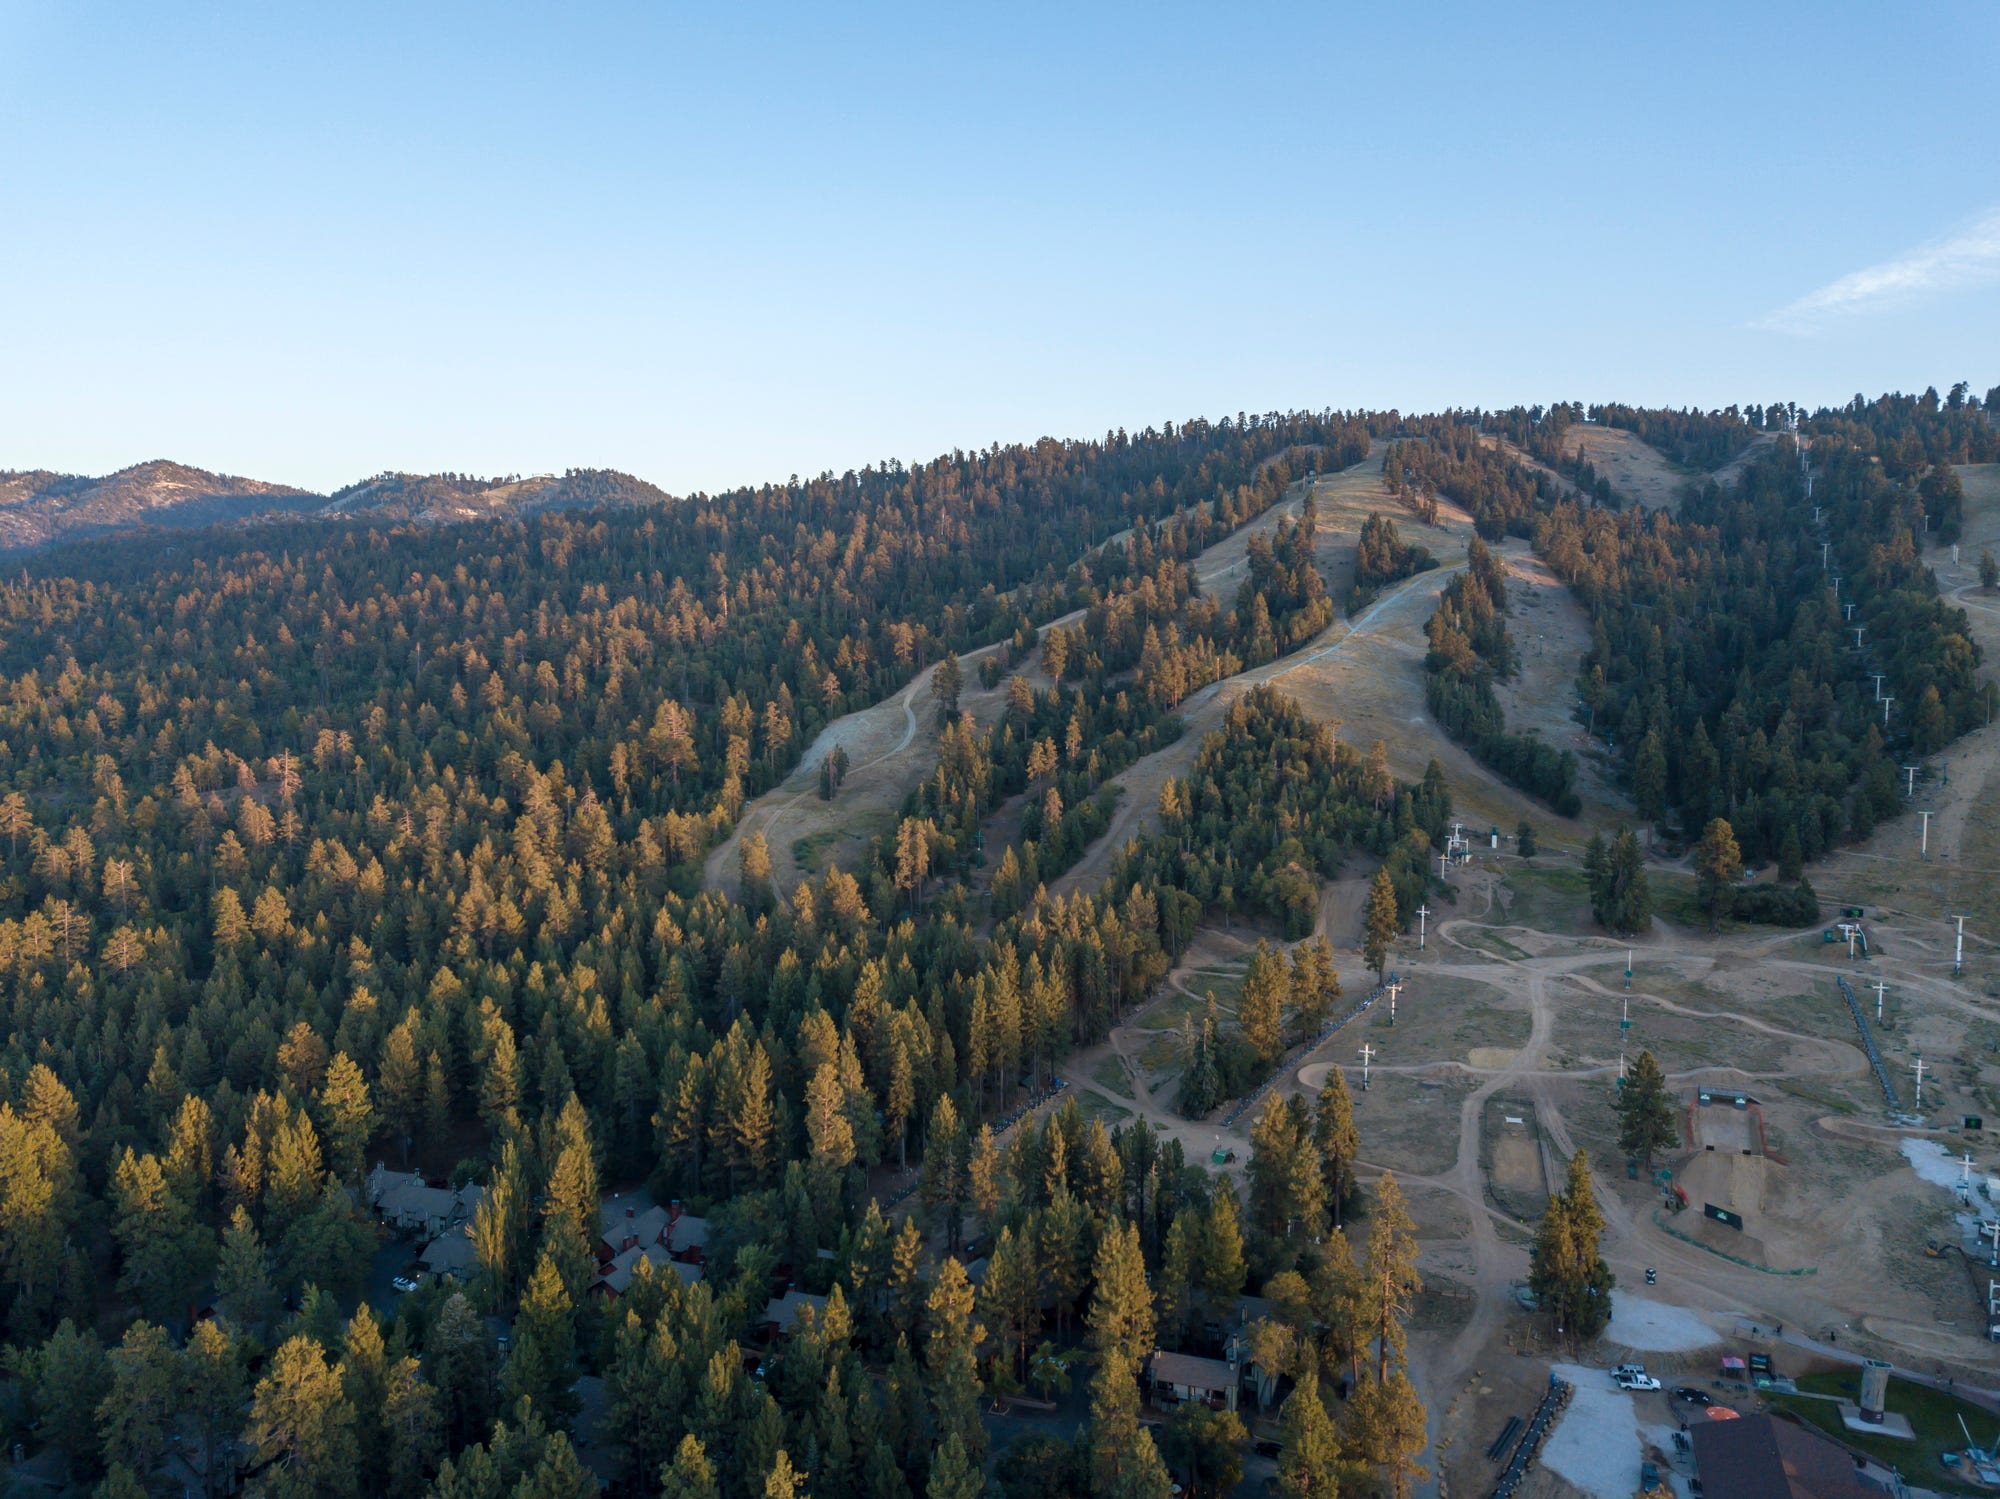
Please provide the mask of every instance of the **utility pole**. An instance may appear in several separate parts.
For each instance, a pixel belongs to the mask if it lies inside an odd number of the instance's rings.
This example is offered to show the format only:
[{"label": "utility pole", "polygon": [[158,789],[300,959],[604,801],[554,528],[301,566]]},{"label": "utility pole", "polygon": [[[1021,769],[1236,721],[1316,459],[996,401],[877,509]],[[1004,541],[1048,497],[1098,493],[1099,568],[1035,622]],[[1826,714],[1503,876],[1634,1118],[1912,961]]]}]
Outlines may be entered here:
[{"label": "utility pole", "polygon": [[1629,1006],[1629,993],[1623,998],[1623,1008],[1620,1026],[1620,1038],[1621,1046],[1619,1062],[1619,1078],[1622,1085],[1626,1075],[1626,1061],[1627,1039],[1630,1025]]},{"label": "utility pole", "polygon": [[1448,872],[1449,860],[1448,855],[1444,852],[1440,852],[1439,856],[1440,862],[1440,880],[1444,880]]},{"label": "utility pole", "polygon": [[[1858,653],[1863,645],[1863,636],[1865,632],[1865,626],[1853,626],[1852,630],[1856,637],[1856,643],[1855,648]],[[1851,614],[1852,604],[1847,606]]]},{"label": "utility pole", "polygon": [[1969,1191],[1971,1172],[1974,1162],[1968,1151],[1962,1154],[1960,1162],[1962,1168],[1960,1186],[1962,1195]]},{"label": "utility pole", "polygon": [[1982,1232],[1993,1240],[1994,1248],[1989,1261],[1989,1267],[2000,1267],[2000,1219],[1988,1220]]},{"label": "utility pole", "polygon": [[1370,1045],[1365,1042],[1358,1052],[1362,1062],[1363,1070],[1362,1091],[1367,1092],[1369,1088],[1369,1066],[1373,1059],[1380,1054]]},{"label": "utility pole", "polygon": [[1854,961],[1855,953],[1855,946],[1859,931],[1859,927],[1854,924],[1847,924],[1846,932],[1849,948],[1850,961]]},{"label": "utility pole", "polygon": [[1928,810],[1921,810],[1918,815],[1922,821],[1922,828],[1920,850],[1920,858],[1928,859],[1928,822],[1933,813]]},{"label": "utility pole", "polygon": [[1853,602],[1848,602],[1843,607],[1845,612],[1844,616],[1847,621],[1851,623],[1852,616],[1855,606]]},{"label": "utility pole", "polygon": [[1953,917],[1956,925],[1956,930],[1954,960],[1954,977],[1961,977],[1963,973],[1963,915]]},{"label": "utility pole", "polygon": [[1896,698],[1892,695],[1882,697],[1883,719],[1884,728],[1888,725],[1891,707]]},{"label": "utility pole", "polygon": [[1823,571],[1829,571],[1828,558],[1828,554],[1830,550],[1830,542],[1822,541],[1822,565]]},{"label": "utility pole", "polygon": [[1872,986],[1878,997],[1878,1007],[1877,1014],[1878,1024],[1883,1018],[1883,1006],[1886,983],[1878,979]]},{"label": "utility pole", "polygon": [[1426,931],[1428,911],[1427,905],[1420,905],[1418,912],[1420,923],[1420,951],[1424,949],[1426,941]]},{"label": "utility pole", "polygon": [[1885,673],[1875,672],[1877,673],[1868,673],[1874,682],[1875,692],[1875,701],[1880,702],[1882,698],[1881,684],[1885,677]]},{"label": "utility pole", "polygon": [[1922,1108],[1922,1098],[1921,1091],[1923,1074],[1925,1070],[1925,1065],[1922,1057],[1918,1056],[1914,1064],[1915,1082],[1915,1102],[1918,1109]]},{"label": "utility pole", "polygon": [[1914,775],[1921,766],[1913,765],[1907,765],[1902,768],[1906,775],[1906,798],[1913,798],[1914,790]]},{"label": "utility pole", "polygon": [[1393,980],[1386,987],[1386,991],[1389,1001],[1389,1025],[1393,1027],[1396,1021],[1397,998],[1403,985],[1400,980]]},{"label": "utility pole", "polygon": [[1837,601],[1839,595],[1841,580],[1841,575],[1833,575],[1832,582],[1834,595]]}]

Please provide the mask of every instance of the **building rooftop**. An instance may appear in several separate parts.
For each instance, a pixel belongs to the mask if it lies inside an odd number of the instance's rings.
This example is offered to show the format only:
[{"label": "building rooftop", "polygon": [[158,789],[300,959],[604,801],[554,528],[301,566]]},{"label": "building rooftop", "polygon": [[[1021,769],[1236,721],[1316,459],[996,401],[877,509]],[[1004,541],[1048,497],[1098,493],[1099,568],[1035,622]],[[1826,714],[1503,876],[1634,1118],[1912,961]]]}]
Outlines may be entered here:
[{"label": "building rooftop", "polygon": [[1155,1351],[1150,1362],[1151,1377],[1156,1384],[1162,1383],[1193,1390],[1226,1391],[1235,1387],[1239,1381],[1239,1370],[1225,1361],[1175,1352]]},{"label": "building rooftop", "polygon": [[434,1274],[462,1275],[476,1259],[467,1224],[461,1223],[455,1225],[429,1243],[417,1258]]},{"label": "building rooftop", "polygon": [[596,1284],[604,1290],[621,1295],[627,1290],[642,1261],[650,1264],[656,1274],[671,1270],[686,1284],[693,1284],[703,1277],[702,1267],[671,1260],[661,1245],[637,1245],[621,1252],[607,1265]]},{"label": "building rooftop", "polygon": [[1694,1422],[1690,1439],[1705,1499],[1881,1499],[1886,1487],[1872,1480],[1846,1448],[1805,1426],[1759,1414],[1731,1421]]}]

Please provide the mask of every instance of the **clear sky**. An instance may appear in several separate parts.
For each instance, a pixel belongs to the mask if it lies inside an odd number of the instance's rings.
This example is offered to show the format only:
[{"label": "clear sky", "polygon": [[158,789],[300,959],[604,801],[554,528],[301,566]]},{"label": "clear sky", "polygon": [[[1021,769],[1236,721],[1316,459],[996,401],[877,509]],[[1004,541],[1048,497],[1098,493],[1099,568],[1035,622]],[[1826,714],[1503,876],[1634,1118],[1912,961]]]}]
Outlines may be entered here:
[{"label": "clear sky", "polygon": [[386,468],[497,473],[613,465],[680,492],[1017,439],[1282,407],[1494,405],[1573,398],[1707,405],[2000,382],[2000,14],[1992,3],[1626,6],[708,4],[133,4],[0,0],[0,465],[98,473],[153,456],[326,489]]}]

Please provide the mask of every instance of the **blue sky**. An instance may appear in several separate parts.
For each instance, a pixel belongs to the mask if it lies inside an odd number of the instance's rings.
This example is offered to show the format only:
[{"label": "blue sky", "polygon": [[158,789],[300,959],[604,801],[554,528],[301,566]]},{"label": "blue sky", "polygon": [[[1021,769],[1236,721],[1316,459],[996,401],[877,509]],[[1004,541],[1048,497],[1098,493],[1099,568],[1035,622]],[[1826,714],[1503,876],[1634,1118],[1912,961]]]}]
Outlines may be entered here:
[{"label": "blue sky", "polygon": [[2000,14],[1992,5],[1716,7],[1005,5],[129,5],[0,1],[0,465],[100,472],[156,455],[325,489],[385,468],[495,473],[615,465],[679,492],[1009,440],[1275,407],[1495,405],[1573,397],[1684,405],[2000,381],[2000,161],[1993,104]]}]

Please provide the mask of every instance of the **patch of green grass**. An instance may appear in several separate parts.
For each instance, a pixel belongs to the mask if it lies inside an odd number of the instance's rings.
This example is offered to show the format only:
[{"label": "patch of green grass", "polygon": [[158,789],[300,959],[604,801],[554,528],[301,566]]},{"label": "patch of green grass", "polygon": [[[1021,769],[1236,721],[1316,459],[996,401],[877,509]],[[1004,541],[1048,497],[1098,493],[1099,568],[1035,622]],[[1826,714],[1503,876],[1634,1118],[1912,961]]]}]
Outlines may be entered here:
[{"label": "patch of green grass", "polygon": [[1180,1039],[1178,1032],[1153,1036],[1138,1055],[1138,1062],[1151,1073],[1158,1074],[1165,1070],[1177,1067],[1181,1059]]},{"label": "patch of green grass", "polygon": [[1240,978],[1211,980],[1204,973],[1190,976],[1187,987],[1193,991],[1192,996],[1173,989],[1142,1016],[1139,1023],[1146,1029],[1178,1032],[1184,1020],[1192,1020],[1197,1030],[1206,1011],[1208,992],[1214,992],[1219,1018],[1226,1021],[1234,1018],[1241,985]]},{"label": "patch of green grass", "polygon": [[823,864],[821,857],[826,848],[843,836],[838,829],[828,829],[799,838],[792,846],[793,859],[799,869],[809,875],[815,875],[819,873]]},{"label": "patch of green grass", "polygon": [[1492,931],[1480,929],[1472,933],[1473,940],[1483,947],[1501,956],[1521,961],[1529,956],[1527,952]]},{"label": "patch of green grass", "polygon": [[[1769,1397],[1772,1407],[1793,1412],[1848,1445],[1901,1470],[1906,1481],[1959,1493],[1975,1492],[1964,1478],[1938,1461],[1941,1451],[1962,1451],[1965,1441],[1957,1420],[1962,1415],[1977,1442],[1991,1440],[1996,1420],[1990,1413],[1943,1392],[1893,1378],[1889,1381],[1886,1408],[1907,1418],[1915,1435],[1912,1442],[1858,1435],[1844,1428],[1838,1407],[1833,1401],[1775,1394]],[[1807,1375],[1797,1380],[1801,1393],[1837,1396],[1853,1401],[1858,1397],[1859,1371]]]},{"label": "patch of green grass", "polygon": [[1132,1117],[1132,1111],[1122,1108],[1099,1095],[1085,1090],[1076,1090],[1075,1097],[1083,1117],[1087,1120],[1101,1118],[1108,1129],[1116,1127]]},{"label": "patch of green grass", "polygon": [[1580,868],[1570,865],[1514,864],[1506,870],[1510,899],[1503,919],[1509,923],[1553,931],[1582,928],[1589,922],[1588,884]]},{"label": "patch of green grass", "polygon": [[1092,1080],[1100,1086],[1127,1098],[1135,1096],[1123,1064],[1116,1055],[1101,1058],[1092,1071]]}]

